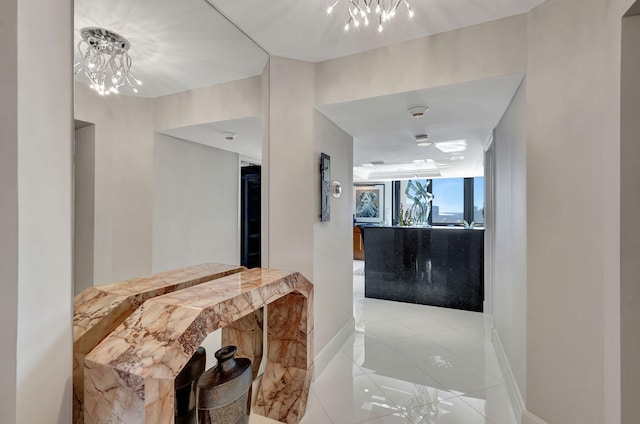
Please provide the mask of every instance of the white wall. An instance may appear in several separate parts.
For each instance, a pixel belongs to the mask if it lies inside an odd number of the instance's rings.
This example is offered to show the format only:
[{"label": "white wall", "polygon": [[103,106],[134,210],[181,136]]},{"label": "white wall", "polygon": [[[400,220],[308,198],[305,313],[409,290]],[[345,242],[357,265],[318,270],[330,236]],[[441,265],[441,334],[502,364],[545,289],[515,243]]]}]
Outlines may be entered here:
[{"label": "white wall", "polygon": [[94,278],[93,268],[94,264],[94,233],[95,213],[94,209],[95,197],[95,125],[88,125],[75,130],[74,149],[74,241],[73,245],[74,259],[74,272],[73,276],[74,294],[77,294],[86,288],[93,286]]},{"label": "white wall", "polygon": [[238,206],[239,196],[239,158],[237,154],[156,133],[154,153],[153,216],[153,273],[208,262],[214,262],[239,265],[240,259]]},{"label": "white wall", "polygon": [[269,190],[270,183],[269,176],[269,151],[270,145],[269,141],[270,125],[270,115],[269,111],[270,103],[270,58],[266,64],[261,77],[261,99],[262,133],[262,147],[261,190],[261,266],[267,268],[269,263],[269,228],[268,224],[269,220],[270,201]]},{"label": "white wall", "polygon": [[[239,193],[240,167],[238,154],[156,133],[154,151],[152,273],[160,272],[206,262],[213,262],[240,265],[239,215]],[[207,368],[216,365],[213,353],[221,347],[221,331],[219,330],[206,337],[202,344],[207,351]]]},{"label": "white wall", "polygon": [[[314,284],[315,339],[314,348],[316,356],[323,350],[340,330],[346,327],[352,317],[352,159],[353,139],[315,110],[315,64],[276,57],[270,57],[270,102],[269,139],[265,147],[267,154],[263,154],[263,175],[268,174],[269,204],[268,209],[269,267],[298,270]],[[344,189],[342,198],[331,200],[331,222],[320,223],[319,189],[320,156],[322,152],[330,154],[332,179],[340,181]],[[316,364],[318,368],[326,365],[324,359]]]},{"label": "white wall", "polygon": [[621,17],[632,2],[625,0],[548,0],[528,14],[527,138],[527,407],[531,412],[550,423],[615,423],[620,421],[620,66]]},{"label": "white wall", "polygon": [[518,15],[491,22],[418,39],[345,57],[322,62],[317,65],[317,104],[322,105],[397,93],[521,72],[525,72],[527,63],[526,44],[526,15]]},{"label": "white wall", "polygon": [[168,129],[219,121],[255,116],[263,116],[261,90],[262,92],[262,80],[261,76],[254,77],[196,89],[165,96],[153,99],[154,119],[154,130]]},{"label": "white wall", "polygon": [[[2,2],[2,27],[7,26],[10,45],[0,62],[10,62],[9,81],[17,92],[17,104],[14,90],[2,100],[3,108],[8,108],[13,130],[9,130],[10,140],[3,139],[1,144],[9,143],[10,160],[15,164],[15,147],[17,142],[18,220],[12,212],[13,226],[17,226],[19,236],[17,294],[14,251],[9,252],[12,263],[9,270],[11,280],[6,291],[3,284],[2,307],[14,312],[17,303],[17,343],[14,336],[3,341],[1,364],[6,359],[16,365],[13,373],[3,367],[10,374],[0,377],[12,384],[15,377],[14,391],[3,386],[2,396],[14,400],[16,404],[8,407],[9,421],[15,410],[15,423],[71,423],[72,321],[72,212],[72,193],[71,184],[73,123],[72,112],[72,30],[73,26],[72,3],[67,1],[20,0]],[[3,194],[7,183],[10,205],[15,206],[15,166],[9,163],[9,180],[2,179]],[[9,246],[14,246],[16,231],[12,228],[8,233]],[[17,37],[17,59],[10,54],[16,51],[16,33]],[[15,319],[11,319],[5,325],[16,325]],[[17,110],[17,134],[15,116],[11,110]],[[6,83],[3,69],[1,87]],[[17,3],[17,28],[14,22]],[[45,49],[41,35],[47,39]],[[5,243],[4,231],[0,245]]]},{"label": "white wall", "polygon": [[17,0],[0,2],[0,16],[4,17],[0,29],[0,51],[2,55],[0,62],[0,96],[3,100],[0,104],[0,232],[3,236],[0,245],[0,285],[3,291],[0,301],[0,336],[3,341],[4,348],[0,350],[0,393],[0,423],[14,423],[16,419],[16,376],[17,360],[16,356],[17,336],[19,276],[18,267],[19,240],[18,225],[19,221],[18,198],[18,75],[17,59],[18,41]]},{"label": "white wall", "polygon": [[153,146],[153,102],[149,99],[122,95],[105,97],[99,95],[84,84],[75,83],[75,118],[95,125],[95,166],[94,241],[94,285],[151,274],[152,196]]},{"label": "white wall", "polygon": [[[315,285],[315,345],[319,348],[325,347],[353,316],[352,309],[353,285],[352,245],[353,239],[353,191],[352,187],[353,147],[353,138],[316,111],[314,115],[314,155],[317,166],[314,180],[315,194],[319,194],[320,187],[320,153],[327,153],[331,159],[331,180],[340,182],[343,190],[340,198],[330,197],[331,214],[329,222],[322,222],[316,217],[313,227],[313,272],[312,281]],[[321,209],[319,195],[313,197],[317,215]]]},{"label": "white wall", "polygon": [[493,312],[494,326],[497,330],[522,397],[526,400],[526,389],[527,347],[526,343],[527,303],[527,268],[526,257],[527,229],[526,132],[526,81],[519,88],[496,128],[493,137],[494,159],[495,207],[493,214],[495,247],[493,252],[494,278],[492,290],[493,296]]},{"label": "white wall", "polygon": [[313,270],[313,223],[318,219],[320,213],[314,202],[319,189],[315,184],[315,173],[319,172],[319,166],[314,155],[313,122],[315,102],[314,82],[315,74],[315,66],[310,63],[277,57],[270,57],[270,117],[268,149],[268,162],[263,156],[263,175],[268,173],[269,195],[268,242],[269,258],[268,267],[273,268],[299,271],[312,282]]},{"label": "white wall", "polygon": [[640,131],[640,122],[637,117],[640,109],[640,53],[637,48],[640,43],[640,15],[623,19],[622,48],[621,159],[621,222],[627,224],[621,235],[621,334],[622,338],[621,353],[621,360],[624,371],[622,375],[622,423],[632,423],[640,417],[640,368],[637,363],[640,353],[640,333],[637,328],[640,321],[640,309],[637,304],[640,297],[640,286],[637,281],[640,270],[638,256],[640,249],[640,238],[639,229],[633,223],[637,220],[639,207],[640,179],[640,146],[638,142]]},{"label": "white wall", "polygon": [[392,225],[392,215],[393,205],[392,201],[393,195],[393,184],[389,181],[384,182],[385,188],[384,199],[385,197],[384,216],[384,221],[385,225]]}]

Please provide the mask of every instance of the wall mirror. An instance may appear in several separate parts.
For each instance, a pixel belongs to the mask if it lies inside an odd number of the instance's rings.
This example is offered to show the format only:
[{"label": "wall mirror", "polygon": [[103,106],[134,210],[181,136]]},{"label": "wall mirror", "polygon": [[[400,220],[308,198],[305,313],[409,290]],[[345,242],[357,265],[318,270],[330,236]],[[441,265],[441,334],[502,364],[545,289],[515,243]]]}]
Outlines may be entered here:
[{"label": "wall mirror", "polygon": [[[263,124],[263,73],[269,56],[205,0],[142,0],[133,2],[122,0],[75,0],[74,26],[76,75],[74,86],[74,116],[76,120],[75,180],[74,284],[76,293],[87,287],[205,262],[240,264],[240,164],[260,164]],[[110,32],[89,32],[89,43],[96,43],[90,37],[121,35],[128,43],[132,87],[126,84],[103,95],[95,87],[96,76],[90,73],[99,65],[95,58],[87,58],[81,30],[87,28],[102,28]],[[105,91],[123,75],[116,72],[105,74]]]}]

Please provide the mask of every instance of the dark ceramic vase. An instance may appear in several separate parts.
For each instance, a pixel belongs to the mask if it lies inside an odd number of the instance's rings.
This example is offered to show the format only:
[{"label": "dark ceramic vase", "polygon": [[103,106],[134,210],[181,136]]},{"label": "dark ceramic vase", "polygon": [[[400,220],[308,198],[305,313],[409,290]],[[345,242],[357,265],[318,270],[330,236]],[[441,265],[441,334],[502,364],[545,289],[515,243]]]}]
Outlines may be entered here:
[{"label": "dark ceramic vase", "polygon": [[206,353],[204,347],[198,347],[196,351],[176,378],[174,383],[175,389],[175,411],[174,415],[176,424],[197,424],[196,397],[196,382],[205,369],[206,359]]},{"label": "dark ceramic vase", "polygon": [[251,360],[244,358],[234,358],[237,348],[233,346],[226,346],[214,353],[218,362],[217,366],[205,372],[200,378],[197,385],[198,424],[248,424],[250,412],[252,377]]}]

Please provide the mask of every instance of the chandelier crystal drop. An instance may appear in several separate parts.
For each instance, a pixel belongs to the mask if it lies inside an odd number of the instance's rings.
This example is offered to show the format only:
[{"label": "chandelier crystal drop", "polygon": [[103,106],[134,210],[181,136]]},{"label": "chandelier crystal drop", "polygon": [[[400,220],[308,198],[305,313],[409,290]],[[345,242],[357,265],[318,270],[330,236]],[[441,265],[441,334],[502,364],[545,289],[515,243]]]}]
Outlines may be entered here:
[{"label": "chandelier crystal drop", "polygon": [[352,28],[357,28],[361,25],[368,26],[371,21],[377,22],[378,28],[378,32],[382,32],[386,23],[394,18],[399,8],[403,3],[410,18],[414,17],[414,12],[409,3],[409,0],[334,0],[332,4],[327,8],[327,13],[331,14],[341,1],[345,3],[347,14],[344,30],[348,31]]},{"label": "chandelier crystal drop", "polygon": [[77,47],[82,59],[74,65],[74,77],[82,71],[90,83],[90,87],[95,90],[101,95],[117,94],[120,87],[127,85],[136,93],[139,91],[135,88],[143,83],[135,77],[131,71],[132,60],[128,53],[130,42],[115,32],[103,28],[93,27],[80,29],[82,38]]}]

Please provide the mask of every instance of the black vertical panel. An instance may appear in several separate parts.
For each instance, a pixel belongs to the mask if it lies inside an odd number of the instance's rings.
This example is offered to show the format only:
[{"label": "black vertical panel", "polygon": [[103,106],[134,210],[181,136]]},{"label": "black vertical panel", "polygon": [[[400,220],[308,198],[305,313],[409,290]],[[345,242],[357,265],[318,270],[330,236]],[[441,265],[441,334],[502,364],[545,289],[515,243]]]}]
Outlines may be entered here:
[{"label": "black vertical panel", "polygon": [[261,267],[261,166],[248,166],[241,168],[241,265],[248,268]]},{"label": "black vertical panel", "polygon": [[470,224],[474,219],[474,178],[464,178],[464,219]]},{"label": "black vertical panel", "polygon": [[398,225],[399,221],[399,214],[401,194],[401,181],[393,181],[392,186],[392,206],[393,210],[392,215],[392,225]]},{"label": "black vertical panel", "polygon": [[[433,220],[432,222],[433,216],[433,201],[432,199],[430,206],[431,207],[430,212],[428,218],[428,225],[433,225]],[[427,179],[428,185],[427,192],[433,194],[433,180],[431,179]]]}]

